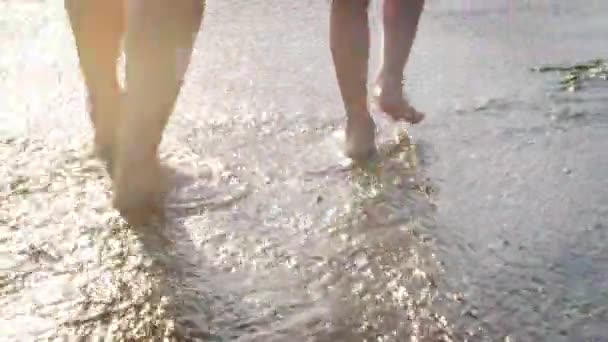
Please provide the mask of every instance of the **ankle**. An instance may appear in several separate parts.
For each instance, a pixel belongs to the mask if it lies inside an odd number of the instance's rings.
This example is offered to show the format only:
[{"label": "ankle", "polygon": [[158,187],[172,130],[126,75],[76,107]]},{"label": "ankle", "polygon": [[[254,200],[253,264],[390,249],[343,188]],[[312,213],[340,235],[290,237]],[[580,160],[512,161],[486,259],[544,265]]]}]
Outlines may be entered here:
[{"label": "ankle", "polygon": [[379,73],[376,79],[376,87],[380,88],[381,91],[393,91],[393,92],[397,90],[401,91],[403,84],[403,76],[401,72],[392,72],[389,68],[383,67]]},{"label": "ankle", "polygon": [[372,117],[370,113],[367,109],[363,110],[352,110],[347,112],[347,126],[356,125],[358,126],[363,125],[367,125],[374,124],[373,118]]}]

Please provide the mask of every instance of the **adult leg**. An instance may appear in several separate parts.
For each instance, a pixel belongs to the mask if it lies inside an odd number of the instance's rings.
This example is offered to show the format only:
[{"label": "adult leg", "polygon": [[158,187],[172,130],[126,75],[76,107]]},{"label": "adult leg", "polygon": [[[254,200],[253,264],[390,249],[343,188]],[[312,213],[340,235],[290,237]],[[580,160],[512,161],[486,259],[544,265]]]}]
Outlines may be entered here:
[{"label": "adult leg", "polygon": [[110,164],[120,109],[120,95],[121,91],[117,77],[117,65],[120,52],[120,43],[125,27],[124,4],[123,0],[65,0],[65,6],[76,43],[80,66],[87,89],[90,106],[90,116],[95,132],[95,150],[100,157]]},{"label": "adult leg", "polygon": [[395,120],[402,120],[412,123],[418,123],[424,118],[423,114],[411,107],[403,95],[403,83],[404,69],[408,60],[416,34],[420,16],[424,6],[424,0],[384,0],[383,16],[384,26],[382,65],[377,78],[376,87],[374,95],[381,109]]},{"label": "adult leg", "polygon": [[330,46],[337,79],[341,95],[347,116],[346,135],[346,154],[353,159],[365,159],[375,152],[375,125],[369,113],[367,105],[367,82],[369,47],[369,29],[367,8],[368,10],[369,0],[332,0],[330,22]]},{"label": "adult leg", "polygon": [[114,171],[114,205],[128,220],[136,222],[147,219],[154,214],[162,214],[162,196],[164,188],[158,157],[158,149],[165,126],[173,110],[188,65],[204,11],[204,0],[127,0],[126,68],[126,84],[128,91],[126,100],[124,116],[119,132],[119,144]]}]

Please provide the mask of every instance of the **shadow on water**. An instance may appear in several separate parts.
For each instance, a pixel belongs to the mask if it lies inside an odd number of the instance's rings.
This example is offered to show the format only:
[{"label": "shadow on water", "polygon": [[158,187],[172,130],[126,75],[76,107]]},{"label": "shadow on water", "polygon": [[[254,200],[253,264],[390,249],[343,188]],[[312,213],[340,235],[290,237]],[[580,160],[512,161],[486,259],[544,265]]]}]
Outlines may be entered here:
[{"label": "shadow on water", "polygon": [[381,158],[366,165],[361,165],[352,170],[352,194],[349,214],[343,222],[331,228],[333,237],[344,241],[341,248],[329,263],[333,275],[337,278],[332,285],[338,288],[331,291],[337,302],[335,306],[339,311],[333,323],[336,331],[329,336],[328,341],[387,340],[410,338],[432,341],[450,339],[448,324],[434,309],[434,301],[436,297],[440,271],[433,257],[431,233],[427,230],[432,229],[434,206],[431,201],[429,188],[418,172],[415,148],[406,140],[381,151]]},{"label": "shadow on water", "polygon": [[[166,171],[174,188],[167,198],[167,212],[163,222],[141,226],[132,226],[124,225],[119,229],[127,229],[141,244],[141,250],[145,258],[150,259],[143,268],[147,281],[139,283],[133,281],[130,274],[124,282],[124,272],[116,272],[115,282],[121,283],[127,292],[119,296],[130,301],[134,299],[133,292],[143,292],[143,305],[133,322],[125,322],[121,325],[126,332],[127,340],[153,337],[158,340],[168,339],[178,341],[227,341],[221,334],[214,334],[218,329],[212,326],[218,314],[226,311],[226,306],[233,304],[232,294],[223,288],[221,283],[212,281],[225,271],[206,263],[200,253],[201,246],[192,239],[191,230],[205,228],[188,226],[187,222],[189,217],[200,217],[203,212],[228,208],[248,195],[247,186],[239,184],[221,184],[220,178],[211,165],[199,165],[193,174],[184,172],[184,163],[179,167],[174,161],[170,167],[166,167]],[[189,170],[194,170],[193,165],[187,165]],[[118,334],[117,338],[126,338]]]}]

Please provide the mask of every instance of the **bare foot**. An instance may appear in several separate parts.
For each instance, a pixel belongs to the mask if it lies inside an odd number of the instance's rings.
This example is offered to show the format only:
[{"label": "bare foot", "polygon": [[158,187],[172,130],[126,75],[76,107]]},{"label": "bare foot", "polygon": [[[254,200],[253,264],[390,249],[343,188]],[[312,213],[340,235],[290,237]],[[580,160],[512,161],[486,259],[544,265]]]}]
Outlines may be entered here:
[{"label": "bare foot", "polygon": [[358,115],[350,115],[348,118],[345,133],[346,142],[345,153],[351,159],[359,161],[368,159],[376,153],[375,136],[375,131],[376,127],[374,122],[368,113]]},{"label": "bare foot", "polygon": [[402,89],[401,85],[395,87],[376,85],[373,94],[373,99],[381,111],[387,114],[395,121],[404,121],[412,124],[416,124],[420,122],[425,118],[425,114],[416,110],[414,107],[412,107],[402,93]]},{"label": "bare foot", "polygon": [[128,161],[115,166],[114,172],[113,191],[113,205],[130,224],[139,225],[146,223],[155,218],[163,218],[163,206],[165,191],[167,187],[166,178],[157,159],[150,160]]}]

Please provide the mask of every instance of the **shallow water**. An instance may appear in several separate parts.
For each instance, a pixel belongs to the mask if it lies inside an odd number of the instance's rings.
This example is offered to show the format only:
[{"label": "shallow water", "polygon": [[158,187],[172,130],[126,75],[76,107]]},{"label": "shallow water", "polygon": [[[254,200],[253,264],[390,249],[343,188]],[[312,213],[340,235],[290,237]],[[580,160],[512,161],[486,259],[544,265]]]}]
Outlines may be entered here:
[{"label": "shallow water", "polygon": [[0,36],[5,53],[0,58],[0,93],[7,94],[0,103],[3,133],[0,155],[0,340],[23,341],[101,335],[121,340],[149,339],[144,336],[170,336],[177,340],[246,341],[602,341],[608,339],[608,262],[608,188],[606,83],[592,82],[578,92],[563,92],[559,87],[560,74],[534,74],[529,68],[544,64],[575,63],[608,55],[605,2],[515,2],[509,8],[492,1],[469,1],[465,7],[443,0],[427,5],[408,72],[408,93],[413,103],[429,113],[426,123],[412,128],[393,127],[380,115],[382,158],[367,166],[353,166],[340,154],[342,115],[327,44],[327,2],[255,1],[247,4],[211,1],[187,82],[163,144],[163,157],[171,167],[176,190],[168,199],[168,221],[164,226],[136,229],[126,226],[109,206],[108,180],[99,164],[88,157],[90,133],[73,45],[60,2],[1,3]]}]

